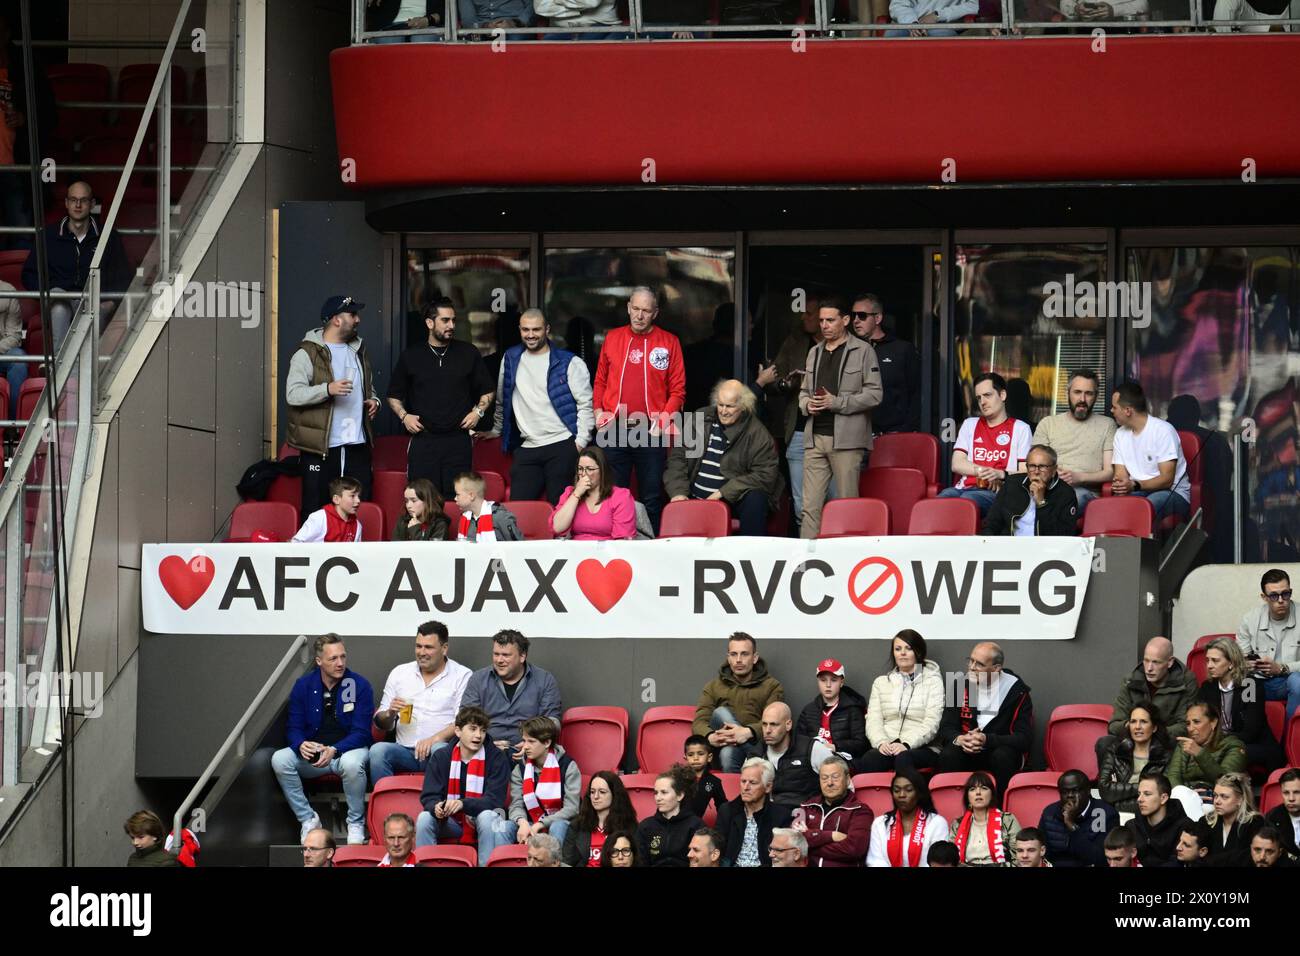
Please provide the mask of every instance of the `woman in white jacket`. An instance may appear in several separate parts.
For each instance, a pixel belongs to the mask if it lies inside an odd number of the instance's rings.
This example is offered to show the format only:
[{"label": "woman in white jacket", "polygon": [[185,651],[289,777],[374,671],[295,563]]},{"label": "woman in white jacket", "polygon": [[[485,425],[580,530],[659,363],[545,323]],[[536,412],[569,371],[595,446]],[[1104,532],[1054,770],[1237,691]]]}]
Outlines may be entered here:
[{"label": "woman in white jacket", "polygon": [[946,820],[934,811],[929,789],[923,777],[913,769],[895,770],[891,786],[893,809],[873,821],[867,860],[867,867],[928,867],[927,857],[932,844],[949,839],[949,826]]},{"label": "woman in white jacket", "polygon": [[926,641],[914,630],[904,629],[892,640],[891,659],[893,669],[873,681],[867,712],[867,733],[870,749],[853,763],[854,772],[886,772],[890,770],[932,765],[935,761],[928,750],[922,755],[911,752],[924,750],[937,733],[944,705],[944,687],[939,664],[927,659]]}]

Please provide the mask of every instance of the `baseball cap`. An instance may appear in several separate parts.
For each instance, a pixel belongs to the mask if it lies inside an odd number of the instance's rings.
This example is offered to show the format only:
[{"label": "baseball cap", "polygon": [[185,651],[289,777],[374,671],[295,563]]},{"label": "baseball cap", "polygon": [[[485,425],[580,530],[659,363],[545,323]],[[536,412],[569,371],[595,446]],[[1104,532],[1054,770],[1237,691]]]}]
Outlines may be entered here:
[{"label": "baseball cap", "polygon": [[351,296],[336,296],[326,299],[321,310],[321,324],[328,322],[333,316],[342,312],[358,313],[364,308],[364,303],[357,301]]},{"label": "baseball cap", "polygon": [[845,669],[843,664],[836,659],[828,658],[820,662],[817,669],[817,677],[824,673],[829,673],[836,676],[845,677]]}]

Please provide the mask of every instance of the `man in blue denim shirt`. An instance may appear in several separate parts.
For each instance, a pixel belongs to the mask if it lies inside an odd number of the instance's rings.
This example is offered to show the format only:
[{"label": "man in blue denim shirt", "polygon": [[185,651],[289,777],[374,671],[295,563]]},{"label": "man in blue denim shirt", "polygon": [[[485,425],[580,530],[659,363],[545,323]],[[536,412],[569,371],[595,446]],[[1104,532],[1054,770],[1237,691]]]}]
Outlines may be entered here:
[{"label": "man in blue denim shirt", "polygon": [[314,778],[333,773],[341,778],[348,806],[348,844],[365,844],[366,785],[366,759],[372,738],[373,694],[369,681],[347,668],[346,648],[340,635],[330,633],[317,638],[314,647],[316,668],[298,680],[291,691],[287,727],[288,747],[279,750],[272,756],[272,767],[288,802],[301,825],[300,843],[310,830],[321,827],[321,821],[304,794],[302,777]]},{"label": "man in blue denim shirt", "polygon": [[490,735],[494,744],[501,750],[514,749],[517,760],[522,752],[520,724],[531,717],[542,716],[552,719],[559,729],[561,713],[561,699],[557,681],[549,672],[527,663],[530,641],[518,631],[508,629],[497,632],[493,638],[492,665],[474,672],[467,685],[461,701],[461,707],[481,707],[491,718]]},{"label": "man in blue denim shirt", "polygon": [[535,17],[531,0],[458,0],[458,15],[461,27],[504,27],[531,26]]}]

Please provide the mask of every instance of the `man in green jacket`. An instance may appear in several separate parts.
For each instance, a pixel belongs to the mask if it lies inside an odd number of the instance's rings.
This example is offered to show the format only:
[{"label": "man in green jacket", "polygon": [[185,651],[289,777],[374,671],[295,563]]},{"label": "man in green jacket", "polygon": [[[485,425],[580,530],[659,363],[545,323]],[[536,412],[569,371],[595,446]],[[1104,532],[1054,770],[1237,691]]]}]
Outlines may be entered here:
[{"label": "man in green jacket", "polygon": [[720,667],[718,676],[704,687],[698,703],[692,733],[706,736],[712,746],[720,751],[719,770],[726,773],[738,773],[745,755],[744,745],[761,737],[762,712],[771,703],[784,700],[781,682],[768,674],[765,664],[756,652],[756,640],[745,632],[736,632],[728,638],[727,661]]},{"label": "man in green jacket", "polygon": [[775,508],[784,485],[772,436],[755,415],[757,399],[753,392],[739,380],[726,380],[714,388],[711,405],[696,412],[696,441],[690,449],[685,441],[671,448],[663,480],[665,491],[673,502],[690,499],[723,500],[729,504],[740,523],[739,534],[743,536],[765,536],[768,512]]},{"label": "man in green jacket", "polygon": [[1122,684],[1108,726],[1109,735],[1103,736],[1097,741],[1096,748],[1099,764],[1103,755],[1124,732],[1132,708],[1140,704],[1152,710],[1171,740],[1186,733],[1185,711],[1197,698],[1198,685],[1194,674],[1174,657],[1173,644],[1165,636],[1152,637],[1145,647],[1142,661]]}]

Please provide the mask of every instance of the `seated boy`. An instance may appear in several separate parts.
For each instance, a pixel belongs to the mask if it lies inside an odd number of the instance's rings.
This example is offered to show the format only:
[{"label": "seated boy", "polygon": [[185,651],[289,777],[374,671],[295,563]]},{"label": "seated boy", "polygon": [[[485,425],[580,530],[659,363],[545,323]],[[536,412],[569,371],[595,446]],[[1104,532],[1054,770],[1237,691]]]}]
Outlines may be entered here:
[{"label": "seated boy", "polygon": [[309,515],[291,541],[295,543],[330,542],[344,542],[361,541],[362,527],[356,516],[361,499],[361,482],[347,475],[331,480],[329,487],[331,503]]},{"label": "seated boy", "polygon": [[484,500],[486,482],[478,473],[471,471],[459,474],[454,481],[456,507],[462,512],[459,521],[456,540],[488,542],[495,541],[516,541],[524,539],[514,515],[500,503]]},{"label": "seated boy", "polygon": [[687,803],[693,813],[702,819],[709,803],[713,802],[716,811],[720,811],[727,799],[720,780],[711,771],[712,750],[706,737],[699,735],[690,735],[684,743],[684,752],[685,762],[695,775],[696,783],[694,793]]}]

